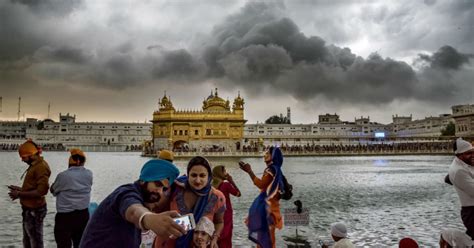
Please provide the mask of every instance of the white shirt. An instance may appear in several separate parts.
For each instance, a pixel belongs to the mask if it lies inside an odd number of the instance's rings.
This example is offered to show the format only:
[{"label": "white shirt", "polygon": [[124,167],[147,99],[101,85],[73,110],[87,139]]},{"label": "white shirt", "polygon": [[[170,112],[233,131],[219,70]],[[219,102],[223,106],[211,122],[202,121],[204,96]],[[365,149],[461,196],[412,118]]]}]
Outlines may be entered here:
[{"label": "white shirt", "polygon": [[341,239],[334,244],[333,248],[355,248],[354,244],[348,239],[346,238],[342,238],[344,239]]},{"label": "white shirt", "polygon": [[474,206],[474,168],[471,166],[465,163],[461,160],[459,158],[455,157],[449,169],[449,179],[453,184],[458,194],[460,200],[461,206],[465,207],[468,206]]}]

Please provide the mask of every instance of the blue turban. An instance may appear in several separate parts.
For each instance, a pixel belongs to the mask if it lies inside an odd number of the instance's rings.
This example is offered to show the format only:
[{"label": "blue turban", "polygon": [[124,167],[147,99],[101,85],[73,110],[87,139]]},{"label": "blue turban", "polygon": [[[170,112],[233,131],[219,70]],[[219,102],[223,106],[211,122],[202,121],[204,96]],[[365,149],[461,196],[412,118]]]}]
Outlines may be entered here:
[{"label": "blue turban", "polygon": [[145,163],[142,168],[140,174],[139,180],[146,182],[150,182],[159,181],[166,179],[168,179],[171,186],[179,174],[178,168],[172,163],[165,160],[157,159],[152,159]]}]

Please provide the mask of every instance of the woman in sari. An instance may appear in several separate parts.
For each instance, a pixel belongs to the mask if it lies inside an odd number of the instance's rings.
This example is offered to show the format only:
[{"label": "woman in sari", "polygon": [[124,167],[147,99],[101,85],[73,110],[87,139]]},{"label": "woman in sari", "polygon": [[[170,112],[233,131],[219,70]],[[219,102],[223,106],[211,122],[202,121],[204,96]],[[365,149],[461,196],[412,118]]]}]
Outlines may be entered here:
[{"label": "woman in sari", "polygon": [[212,172],[213,176],[212,186],[220,191],[224,194],[226,201],[226,210],[224,216],[224,227],[220,237],[218,243],[219,248],[232,248],[233,222],[233,210],[232,205],[230,199],[230,195],[240,197],[241,193],[240,191],[234,182],[232,177],[226,170],[224,166],[220,165],[213,168]]},{"label": "woman in sari", "polygon": [[249,210],[249,215],[247,221],[249,232],[249,239],[254,242],[260,247],[265,248],[276,247],[275,240],[275,228],[281,229],[283,225],[280,209],[280,191],[283,190],[283,176],[281,168],[283,161],[283,156],[281,150],[277,147],[271,147],[264,153],[264,161],[267,166],[261,179],[256,177],[249,164],[245,163],[240,164],[241,169],[248,173],[254,184],[259,188],[261,192],[253,202]]},{"label": "woman in sari", "polygon": [[[171,196],[170,210],[174,210],[183,215],[190,213],[194,214],[195,223],[198,223],[202,217],[206,217],[214,223],[215,230],[211,240],[211,248],[216,248],[218,240],[224,226],[225,198],[221,192],[211,186],[212,176],[211,168],[209,163],[204,157],[196,156],[189,161],[187,168],[187,176],[183,176],[176,179],[175,183],[176,187]],[[154,248],[165,247],[189,248],[192,244],[193,231],[191,229],[187,234],[177,239],[171,235],[167,240],[162,237],[156,237],[154,244]]]}]

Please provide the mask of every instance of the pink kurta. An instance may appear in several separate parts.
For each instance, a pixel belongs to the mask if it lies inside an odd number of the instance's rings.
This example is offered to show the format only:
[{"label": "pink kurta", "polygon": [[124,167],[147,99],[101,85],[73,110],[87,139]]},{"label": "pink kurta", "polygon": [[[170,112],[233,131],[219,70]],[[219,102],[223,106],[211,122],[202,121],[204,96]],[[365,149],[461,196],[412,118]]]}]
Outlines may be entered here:
[{"label": "pink kurta", "polygon": [[233,210],[232,205],[230,199],[230,195],[237,196],[239,192],[232,184],[226,181],[223,181],[218,188],[224,195],[226,200],[226,210],[224,216],[224,227],[219,239],[218,244],[219,248],[232,248],[232,242],[233,220]]},{"label": "pink kurta", "polygon": [[[223,213],[226,207],[225,198],[222,192],[212,187],[211,193],[208,199],[208,203],[206,207],[202,217],[206,217],[213,221],[215,214]],[[170,210],[176,210],[179,214],[183,215],[193,212],[187,208],[184,199],[184,195],[185,189],[182,187],[177,185],[176,189],[172,197],[170,204]],[[157,236],[154,243],[154,248],[167,248],[175,247],[175,239],[165,239],[162,237]]]}]

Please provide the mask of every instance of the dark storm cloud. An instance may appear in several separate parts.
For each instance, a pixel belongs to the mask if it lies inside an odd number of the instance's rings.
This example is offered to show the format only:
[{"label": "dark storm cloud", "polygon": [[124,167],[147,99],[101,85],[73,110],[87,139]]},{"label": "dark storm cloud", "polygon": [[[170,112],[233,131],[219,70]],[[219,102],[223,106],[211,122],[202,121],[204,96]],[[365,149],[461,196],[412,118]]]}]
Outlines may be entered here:
[{"label": "dark storm cloud", "polygon": [[[0,62],[16,60],[32,54],[39,48],[48,44],[48,38],[43,31],[48,30],[55,27],[48,26],[44,26],[44,19],[57,18],[62,18],[81,6],[83,0],[70,0],[66,1],[60,0],[44,0],[40,1],[32,0],[13,0],[9,1],[0,1]],[[60,23],[61,19],[56,20]]]},{"label": "dark storm cloud", "polygon": [[430,101],[440,101],[456,103],[455,100],[462,101],[472,101],[474,90],[472,86],[472,79],[474,75],[474,71],[466,67],[474,56],[470,54],[461,53],[451,46],[443,46],[436,52],[431,55],[420,54],[416,62],[427,62],[417,76],[421,82],[418,87],[418,98]]},{"label": "dark storm cloud", "polygon": [[[415,96],[414,88],[417,82],[416,73],[408,64],[374,54],[365,59],[357,56],[348,48],[341,48],[334,45],[326,45],[322,38],[315,36],[308,37],[303,34],[292,20],[278,15],[280,8],[262,3],[249,3],[242,9],[241,13],[230,17],[213,31],[213,35],[217,38],[204,54],[205,61],[212,75],[218,77],[225,77],[235,84],[241,85],[245,88],[261,89],[266,86],[277,92],[292,95],[298,99],[307,100],[323,95],[330,98],[348,102],[389,102],[397,98],[410,98]],[[263,18],[259,13],[264,13]]]},{"label": "dark storm cloud", "polygon": [[378,103],[384,103],[392,101],[393,99],[410,97],[413,93],[417,80],[415,73],[409,65],[402,62],[398,62],[388,58],[384,59],[377,54],[373,54],[366,59],[359,57],[355,58],[352,64],[346,68],[323,63],[309,64],[306,63],[297,65],[294,69],[283,74],[275,83],[275,87],[279,88],[284,91],[292,92],[298,99],[309,100],[319,96],[323,96],[341,102],[356,102],[363,103],[367,102]]},{"label": "dark storm cloud", "polygon": [[81,6],[83,0],[11,0],[12,3],[16,4],[20,4],[26,6],[35,13],[47,15],[56,15],[60,16],[69,14],[70,13]]},{"label": "dark storm cloud", "polygon": [[42,62],[49,62],[70,63],[83,64],[91,60],[93,55],[88,54],[81,49],[70,47],[51,48],[48,45],[37,50],[34,56],[35,59]]},{"label": "dark storm cloud", "polygon": [[198,64],[189,52],[183,49],[171,51],[162,51],[161,55],[153,70],[153,74],[157,79],[164,78],[172,78],[176,79],[181,78],[191,78],[195,76],[199,72],[200,68]]},{"label": "dark storm cloud", "polygon": [[273,45],[263,46],[265,45],[250,45],[221,58],[218,62],[222,67],[227,77],[236,82],[239,82],[247,86],[251,86],[256,82],[260,82],[271,81],[278,77],[279,73],[287,69],[289,69],[293,66],[291,57],[284,48]]},{"label": "dark storm cloud", "polygon": [[[88,43],[89,36],[81,37],[85,44],[69,42],[65,39],[48,37],[41,33],[47,23],[37,21],[36,12],[45,13],[32,1],[0,4],[0,17],[3,24],[0,33],[4,38],[0,39],[0,70],[9,71],[10,78],[14,78],[14,71],[20,75],[22,71],[38,72],[42,79],[69,82],[73,81],[95,87],[119,90],[149,83],[178,82],[185,84],[194,84],[212,80],[220,87],[244,89],[249,94],[260,94],[255,90],[270,89],[275,93],[291,96],[298,100],[307,101],[323,96],[327,99],[345,103],[389,103],[395,100],[420,99],[428,101],[443,99],[442,92],[450,92],[445,97],[452,98],[469,88],[463,80],[472,76],[474,72],[465,68],[472,56],[458,51],[450,46],[443,46],[436,53],[420,55],[418,60],[423,63],[417,71],[405,62],[374,53],[366,58],[353,53],[351,49],[326,42],[324,36],[306,35],[291,17],[286,14],[287,8],[281,3],[249,2],[236,13],[225,18],[197,45],[198,49],[185,49],[178,46],[170,48],[160,43],[159,34],[153,34],[154,39],[141,43],[141,39],[130,39],[135,30],[126,26],[131,17],[118,12],[106,21],[107,30],[113,30],[112,35],[96,32],[98,38]],[[392,32],[388,37],[402,36],[413,23],[408,8],[402,8],[392,13],[389,8],[367,9],[367,19],[380,24],[388,23],[383,31]],[[55,11],[65,15],[79,8],[80,2],[76,1]],[[427,0],[426,8],[438,8],[439,3]],[[123,40],[114,42],[115,35],[127,37]],[[52,0],[44,2],[43,7],[56,2]],[[337,8],[344,8],[343,4],[339,4]],[[455,11],[462,11],[453,7]]]},{"label": "dark storm cloud", "polygon": [[40,47],[45,43],[45,40],[41,37],[34,36],[35,30],[35,26],[33,20],[26,9],[8,2],[4,2],[0,4],[0,63],[3,62],[15,60],[23,58],[24,56],[31,55]]},{"label": "dark storm cloud", "polygon": [[454,48],[450,46],[443,46],[436,52],[432,56],[428,55],[420,54],[419,59],[429,62],[430,66],[434,68],[447,69],[459,70],[464,64],[468,64],[470,59],[474,57],[472,54],[466,54],[460,53]]}]

